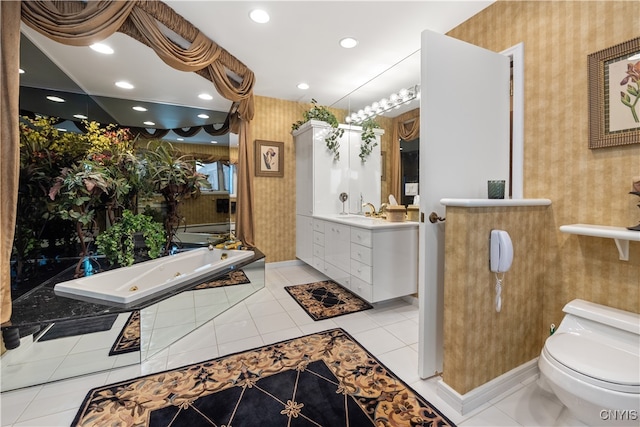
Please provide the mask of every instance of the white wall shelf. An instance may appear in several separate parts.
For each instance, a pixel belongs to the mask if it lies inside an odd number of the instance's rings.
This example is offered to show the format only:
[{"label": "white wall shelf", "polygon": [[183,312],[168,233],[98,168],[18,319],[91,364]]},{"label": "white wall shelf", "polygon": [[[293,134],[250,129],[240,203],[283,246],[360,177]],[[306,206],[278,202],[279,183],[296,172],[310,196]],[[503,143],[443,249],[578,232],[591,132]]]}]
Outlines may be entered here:
[{"label": "white wall shelf", "polygon": [[573,224],[569,225],[564,225],[560,227],[560,231],[565,233],[596,237],[609,238],[614,239],[616,245],[619,253],[619,259],[625,261],[629,261],[629,241],[640,241],[640,232],[638,231],[629,230],[623,227],[582,224]]}]

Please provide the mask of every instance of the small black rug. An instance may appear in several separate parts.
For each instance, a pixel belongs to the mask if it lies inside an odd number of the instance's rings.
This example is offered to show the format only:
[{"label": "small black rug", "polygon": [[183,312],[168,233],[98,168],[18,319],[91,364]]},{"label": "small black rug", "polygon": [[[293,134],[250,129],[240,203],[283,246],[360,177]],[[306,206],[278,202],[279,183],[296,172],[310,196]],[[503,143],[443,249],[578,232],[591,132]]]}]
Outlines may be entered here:
[{"label": "small black rug", "polygon": [[119,315],[114,314],[112,315],[100,316],[89,318],[84,318],[73,320],[67,320],[54,323],[44,334],[37,339],[37,341],[44,341],[66,337],[70,337],[80,335],[110,330]]},{"label": "small black rug", "polygon": [[339,316],[373,308],[372,305],[342,286],[330,280],[323,281],[285,287],[287,291],[309,315],[316,321]]}]

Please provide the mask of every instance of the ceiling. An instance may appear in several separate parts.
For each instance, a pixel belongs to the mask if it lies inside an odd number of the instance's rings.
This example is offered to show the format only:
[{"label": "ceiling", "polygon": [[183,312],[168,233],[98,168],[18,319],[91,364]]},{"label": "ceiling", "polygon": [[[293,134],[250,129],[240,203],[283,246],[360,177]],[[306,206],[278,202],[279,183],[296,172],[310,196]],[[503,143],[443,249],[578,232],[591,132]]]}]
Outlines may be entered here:
[{"label": "ceiling", "polygon": [[[252,70],[255,75],[255,95],[307,103],[316,98],[318,104],[355,111],[398,90],[419,84],[420,34],[425,29],[445,33],[490,5],[494,1],[164,1],[168,5]],[[158,128],[174,128],[219,122],[232,104],[218,95],[212,83],[197,74],[174,70],[160,60],[152,50],[123,34],[117,33],[105,40],[116,52],[112,55],[99,54],[86,47],[65,46],[52,41],[23,25],[23,35],[47,56],[37,64],[48,59],[62,71],[61,75],[40,65],[26,64],[39,56],[34,52],[21,56],[22,84],[35,90],[52,89],[56,81],[66,82],[60,90],[90,94],[102,109],[126,126],[143,126],[142,121],[153,120]],[[257,24],[249,19],[249,12],[256,7],[266,10],[271,18],[267,24]],[[130,101],[124,108],[118,104],[117,99],[130,100],[150,108],[144,113],[133,112]],[[356,38],[359,42],[355,48],[345,49],[339,46],[339,40],[347,36]],[[131,90],[118,89],[113,83],[124,79],[136,86]],[[214,99],[205,102],[196,96],[201,93],[210,93]],[[194,116],[202,110],[208,113],[210,119],[199,119]],[[176,106],[192,108],[180,114],[171,108]],[[297,84],[303,82],[311,86],[306,90],[297,89]]]}]

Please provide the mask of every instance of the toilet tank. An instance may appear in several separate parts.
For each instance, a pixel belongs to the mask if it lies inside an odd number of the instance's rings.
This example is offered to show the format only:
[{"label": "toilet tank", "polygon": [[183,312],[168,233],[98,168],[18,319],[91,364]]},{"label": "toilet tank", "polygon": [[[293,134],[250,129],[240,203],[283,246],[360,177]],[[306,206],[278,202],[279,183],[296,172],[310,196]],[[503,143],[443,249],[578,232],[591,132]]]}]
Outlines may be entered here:
[{"label": "toilet tank", "polygon": [[[577,321],[584,326],[589,325],[598,329],[601,327],[608,329],[612,328],[621,330],[636,335],[640,336],[640,315],[638,314],[606,306],[579,299],[576,299],[566,304],[563,310],[566,314],[565,318],[570,317],[576,318]],[[580,322],[580,320],[587,320],[588,322]]]}]

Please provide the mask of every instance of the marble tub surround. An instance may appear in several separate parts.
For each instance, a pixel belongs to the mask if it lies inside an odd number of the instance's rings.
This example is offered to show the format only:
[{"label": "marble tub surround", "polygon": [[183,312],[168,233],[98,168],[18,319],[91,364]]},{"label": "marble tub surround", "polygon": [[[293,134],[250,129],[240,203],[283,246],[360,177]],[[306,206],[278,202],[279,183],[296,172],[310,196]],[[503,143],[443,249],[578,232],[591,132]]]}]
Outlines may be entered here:
[{"label": "marble tub surround", "polygon": [[[2,329],[21,329],[31,334],[30,329],[64,320],[80,319],[118,314],[118,319],[109,331],[93,333],[41,342],[33,334],[23,337],[18,348],[6,352],[0,360],[1,373],[0,378],[1,390],[4,391],[139,363],[157,353],[257,291],[264,287],[264,254],[255,249],[253,258],[217,273],[202,280],[212,280],[240,268],[250,280],[248,284],[209,289],[197,289],[199,282],[175,289],[154,298],[126,308],[73,299],[54,294],[53,288],[56,282],[67,279],[62,273],[15,300],[11,321],[2,325]],[[140,310],[140,351],[109,357],[110,349],[132,311]],[[73,275],[73,270],[66,273]]]}]

